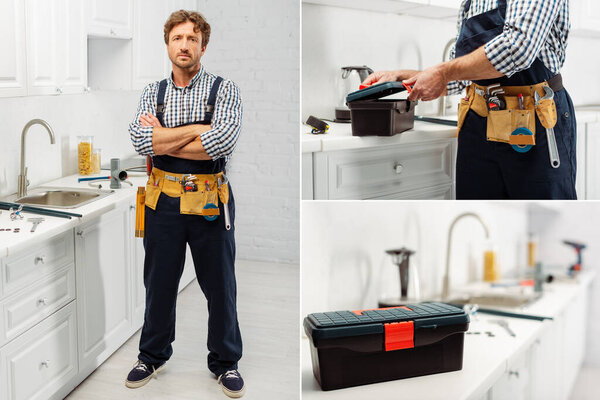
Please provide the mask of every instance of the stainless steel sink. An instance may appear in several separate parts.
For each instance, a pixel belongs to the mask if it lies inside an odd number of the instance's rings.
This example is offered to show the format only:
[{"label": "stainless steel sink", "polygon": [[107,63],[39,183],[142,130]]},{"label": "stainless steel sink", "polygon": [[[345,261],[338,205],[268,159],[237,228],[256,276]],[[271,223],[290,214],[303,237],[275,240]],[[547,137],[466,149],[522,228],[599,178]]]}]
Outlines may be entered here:
[{"label": "stainless steel sink", "polygon": [[86,189],[48,187],[39,187],[28,191],[28,195],[17,199],[15,194],[5,200],[26,205],[53,208],[57,208],[66,209],[79,207],[110,195],[113,191]]},{"label": "stainless steel sink", "polygon": [[447,301],[449,303],[461,305],[470,304],[477,304],[481,306],[515,307],[521,307],[530,304],[536,300],[541,296],[535,293],[533,294],[477,294],[469,295],[453,298]]}]

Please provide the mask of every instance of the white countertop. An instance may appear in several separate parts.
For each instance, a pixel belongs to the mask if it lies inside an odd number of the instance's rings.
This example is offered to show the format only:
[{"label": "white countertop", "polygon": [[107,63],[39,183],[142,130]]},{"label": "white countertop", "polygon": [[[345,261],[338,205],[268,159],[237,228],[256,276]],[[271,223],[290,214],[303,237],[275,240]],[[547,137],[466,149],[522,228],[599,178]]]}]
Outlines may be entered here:
[{"label": "white countertop", "polygon": [[[302,125],[301,134],[302,153],[309,153],[342,150],[365,148],[435,140],[455,137],[456,128],[448,126],[424,122],[415,121],[414,125],[414,129],[389,137],[352,137],[351,123],[338,123],[328,122],[330,128],[327,134],[312,135],[310,132],[312,128],[307,125]],[[596,106],[577,106],[576,111],[577,123],[591,123],[600,122],[600,107]]]},{"label": "white countertop", "polygon": [[[400,394],[403,399],[471,399],[483,396],[487,391],[502,375],[507,369],[512,360],[520,356],[554,321],[548,320],[542,322],[531,320],[502,317],[480,313],[470,321],[469,332],[481,332],[481,334],[465,334],[463,369],[459,371],[430,375],[325,392],[321,390],[313,375],[308,338],[304,336],[302,340],[302,395],[304,400],[319,399],[343,400],[374,399],[388,399]],[[529,306],[519,309],[525,313],[553,317],[559,315],[573,300],[582,287],[591,283],[595,274],[587,272],[581,275],[576,282],[556,282],[545,286],[544,296]],[[517,336],[512,337],[500,326],[489,321],[505,319]],[[496,336],[490,337],[484,333],[490,331]]]},{"label": "white countertop", "polygon": [[[70,219],[41,215],[23,212],[24,219],[11,221],[7,210],[0,210],[0,228],[20,228],[20,233],[15,233],[11,231],[0,231],[0,257],[4,257],[30,245],[36,241],[44,240],[61,233],[98,216],[114,208],[119,203],[126,200],[134,200],[138,186],[145,186],[147,179],[146,173],[129,172],[129,180],[133,183],[133,187],[123,182],[120,189],[115,189],[113,193],[106,197],[77,208],[65,209],[55,209],[61,211],[82,214],[81,218],[74,217]],[[48,187],[75,188],[91,189],[87,182],[77,183],[78,175],[73,175],[52,181],[40,186]],[[35,232],[31,233],[32,223],[26,220],[32,217],[43,217],[44,221],[38,225]],[[103,189],[109,189],[110,181],[101,181]],[[100,175],[108,175],[107,170]],[[34,189],[30,186],[29,190]]]},{"label": "white countertop", "polygon": [[302,125],[302,133],[301,140],[303,153],[319,152],[385,146],[426,141],[436,140],[455,137],[456,131],[455,127],[416,121],[413,129],[404,132],[390,137],[358,137],[352,136],[351,124],[336,123],[328,122],[330,127],[327,134],[314,135],[310,133],[312,128],[306,125]]}]

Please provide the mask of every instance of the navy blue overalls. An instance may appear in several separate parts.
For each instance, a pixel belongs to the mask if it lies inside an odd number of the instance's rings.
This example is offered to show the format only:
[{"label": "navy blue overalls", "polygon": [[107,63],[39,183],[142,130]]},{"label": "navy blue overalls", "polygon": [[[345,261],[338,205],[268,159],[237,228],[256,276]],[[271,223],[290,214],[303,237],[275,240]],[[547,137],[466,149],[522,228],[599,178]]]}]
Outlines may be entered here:
[{"label": "navy blue overalls", "polygon": [[[141,335],[139,359],[147,364],[162,364],[172,356],[172,343],[175,339],[175,322],[177,290],[185,262],[186,243],[190,247],[198,282],[208,302],[208,368],[217,376],[230,369],[237,369],[237,363],[242,354],[242,342],[237,318],[236,303],[236,283],[234,270],[235,252],[234,228],[235,210],[233,194],[230,187],[229,209],[232,229],[226,231],[223,219],[223,204],[219,201],[220,217],[213,221],[206,220],[202,215],[180,215],[180,200],[161,193],[155,210],[145,207],[145,239],[144,283],[146,288],[146,304],[144,324]],[[215,174],[225,170],[225,159],[209,160],[188,160],[165,155],[153,157],[154,166],[168,173]],[[205,119],[193,124],[210,124],[216,97],[222,78],[218,77],[212,87],[208,102],[208,112]],[[162,111],[167,81],[160,81],[157,105],[157,117],[164,127]]]},{"label": "navy blue overalls", "polygon": [[[576,167],[576,121],[572,101],[566,90],[562,89],[555,92],[554,96],[558,117],[554,130],[556,137],[560,160],[560,168],[553,169],[550,164],[546,134],[546,130],[536,116],[536,145],[526,153],[518,153],[507,143],[486,141],[487,120],[470,109],[458,137],[458,144],[456,174],[456,199],[576,199],[575,185]],[[456,43],[456,57],[469,54],[503,32],[506,12],[506,0],[499,0],[497,8],[465,20]],[[512,76],[474,82],[485,87],[499,82],[503,86],[526,86],[549,80],[554,75],[538,57],[531,67]],[[465,11],[469,10],[472,1],[466,1]]]}]

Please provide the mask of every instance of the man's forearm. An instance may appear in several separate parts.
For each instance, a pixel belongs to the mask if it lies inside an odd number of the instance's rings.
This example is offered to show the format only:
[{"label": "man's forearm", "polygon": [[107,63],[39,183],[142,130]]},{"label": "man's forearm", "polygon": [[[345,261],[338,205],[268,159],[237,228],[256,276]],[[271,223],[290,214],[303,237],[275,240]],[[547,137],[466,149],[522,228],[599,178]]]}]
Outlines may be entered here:
[{"label": "man's forearm", "polygon": [[497,78],[505,76],[496,70],[487,58],[483,45],[480,48],[468,54],[442,64],[445,75],[448,82],[461,80],[465,81],[466,80],[470,81]]},{"label": "man's forearm", "polygon": [[201,133],[210,130],[210,125],[203,125],[195,124],[173,128],[167,128],[155,126],[153,129],[152,140],[152,144],[154,152],[157,155],[169,154],[182,148],[190,143],[199,137]]},{"label": "man's forearm", "polygon": [[210,160],[212,159],[206,152],[203,146],[200,138],[199,137],[194,140],[188,143],[182,147],[167,154],[174,157],[192,160]]}]

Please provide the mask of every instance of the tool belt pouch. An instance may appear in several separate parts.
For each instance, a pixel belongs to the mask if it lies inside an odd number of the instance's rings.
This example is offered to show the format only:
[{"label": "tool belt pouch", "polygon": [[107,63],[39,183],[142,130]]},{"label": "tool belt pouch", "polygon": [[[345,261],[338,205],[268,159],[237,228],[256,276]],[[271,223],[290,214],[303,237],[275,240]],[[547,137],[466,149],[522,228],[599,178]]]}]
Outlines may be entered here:
[{"label": "tool belt pouch", "polygon": [[[505,110],[487,111],[487,140],[506,143],[523,146],[528,145],[535,145],[535,119],[533,98],[530,96],[523,96],[523,110],[519,109],[518,97],[514,96],[504,96],[506,106]],[[511,135],[517,128],[525,128],[532,132],[532,135]]]},{"label": "tool belt pouch", "polygon": [[157,183],[156,177],[153,172],[150,176],[146,186],[145,205],[153,210],[156,210],[156,206],[161,192],[164,181],[163,179],[159,179]]},{"label": "tool belt pouch", "polygon": [[218,196],[220,200],[223,204],[228,204],[229,196],[229,184],[227,183],[223,183],[225,184],[221,184],[218,188]]},{"label": "tool belt pouch", "polygon": [[[180,200],[180,213],[183,214],[207,216],[219,216],[219,196],[215,183],[211,183],[209,191],[205,190],[199,190],[195,192],[182,192]],[[198,186],[203,186],[204,182],[198,182]]]},{"label": "tool belt pouch", "polygon": [[535,110],[538,117],[543,127],[549,129],[553,129],[557,122],[557,114],[556,107],[555,103],[553,99],[544,99],[540,100],[539,104],[535,106]]},{"label": "tool belt pouch", "polygon": [[458,106],[458,110],[457,129],[456,135],[457,137],[463,125],[469,110],[472,106],[473,98],[471,95],[470,91],[468,91],[469,94],[467,99],[462,98]]}]

